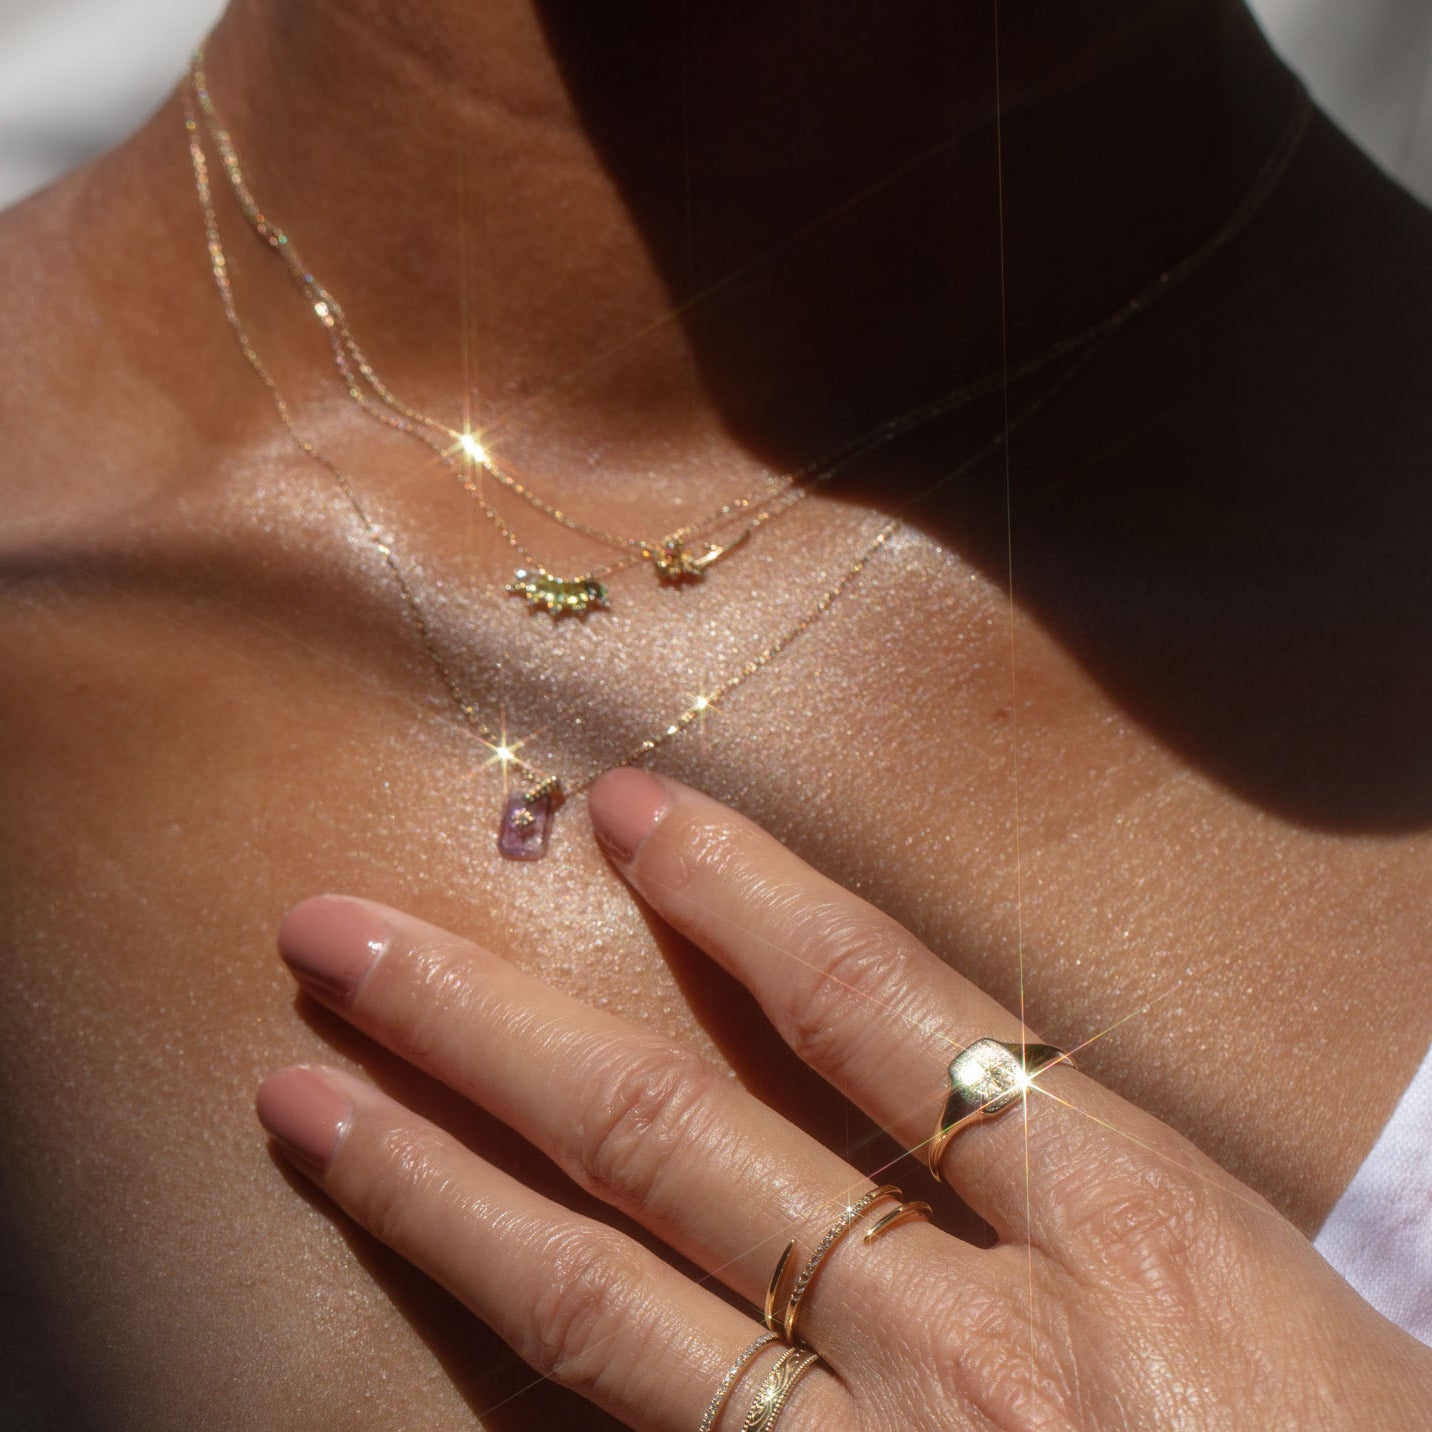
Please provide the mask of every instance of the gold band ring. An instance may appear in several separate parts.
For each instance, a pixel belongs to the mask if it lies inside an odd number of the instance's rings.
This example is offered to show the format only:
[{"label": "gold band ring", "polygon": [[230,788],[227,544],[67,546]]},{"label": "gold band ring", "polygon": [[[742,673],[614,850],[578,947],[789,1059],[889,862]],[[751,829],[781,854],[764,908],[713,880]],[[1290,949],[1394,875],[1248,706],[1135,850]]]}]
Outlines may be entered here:
[{"label": "gold band ring", "polygon": [[785,1339],[784,1309],[778,1306],[785,1274],[796,1247],[795,1241],[790,1241],[786,1245],[778,1260],[766,1291],[763,1307],[763,1324],[775,1335]]},{"label": "gold band ring", "polygon": [[736,1382],[760,1351],[776,1340],[776,1333],[768,1331],[757,1338],[744,1349],[732,1363],[725,1373],[705,1411],[697,1432],[711,1432],[727,1401]]},{"label": "gold band ring", "polygon": [[929,1203],[920,1201],[903,1203],[874,1222],[864,1233],[862,1242],[867,1245],[884,1235],[889,1230],[904,1223],[917,1220],[928,1221],[931,1217],[933,1211]]},{"label": "gold band ring", "polygon": [[990,1039],[980,1039],[960,1050],[948,1066],[950,1089],[934,1133],[927,1147],[928,1166],[935,1179],[942,1182],[941,1161],[954,1137],[968,1125],[997,1117],[1023,1098],[1039,1072],[1057,1063],[1074,1064],[1070,1055],[1051,1045],[1007,1043]]},{"label": "gold band ring", "polygon": [[742,1426],[741,1432],[766,1432],[773,1427],[795,1385],[819,1360],[819,1355],[805,1348],[790,1347],[786,1350],[774,1365],[757,1394]]},{"label": "gold band ring", "polygon": [[766,1326],[788,1343],[795,1343],[797,1322],[803,1301],[818,1270],[835,1247],[873,1204],[884,1199],[902,1200],[900,1189],[886,1185],[869,1191],[845,1210],[840,1219],[827,1230],[798,1274],[782,1306],[782,1283],[796,1245],[793,1241],[788,1243],[779,1260],[767,1290],[763,1309]]}]

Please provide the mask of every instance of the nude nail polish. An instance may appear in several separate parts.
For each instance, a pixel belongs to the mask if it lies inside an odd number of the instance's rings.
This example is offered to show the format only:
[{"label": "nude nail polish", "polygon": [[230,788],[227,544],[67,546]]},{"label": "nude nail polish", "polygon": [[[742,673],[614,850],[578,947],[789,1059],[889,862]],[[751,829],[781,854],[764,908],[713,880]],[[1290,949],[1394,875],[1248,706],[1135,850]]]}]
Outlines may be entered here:
[{"label": "nude nail polish", "polygon": [[376,909],[363,902],[344,897],[322,896],[301,903],[286,914],[277,936],[280,954],[295,976],[313,992],[339,1002],[351,998],[386,947],[393,931]]},{"label": "nude nail polish", "polygon": [[351,1123],[353,1112],[352,1102],[317,1071],[302,1065],[275,1072],[261,1085],[256,1096],[256,1108],[261,1124],[290,1156],[313,1171],[321,1173],[327,1168],[338,1149]]},{"label": "nude nail polish", "polygon": [[621,863],[629,863],[642,841],[656,825],[669,806],[670,794],[660,781],[646,772],[632,768],[619,768],[603,774],[593,785],[589,794],[589,805],[595,833],[603,846],[614,859]]}]

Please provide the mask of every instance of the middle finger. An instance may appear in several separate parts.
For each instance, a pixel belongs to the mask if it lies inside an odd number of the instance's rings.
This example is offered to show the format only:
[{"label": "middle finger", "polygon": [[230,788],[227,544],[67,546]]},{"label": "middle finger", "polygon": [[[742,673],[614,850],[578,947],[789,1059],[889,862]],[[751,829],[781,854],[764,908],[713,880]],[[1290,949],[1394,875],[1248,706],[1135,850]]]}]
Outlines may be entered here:
[{"label": "middle finger", "polygon": [[[595,832],[632,886],[666,921],[749,987],[792,1051],[866,1111],[922,1163],[947,1094],[946,1072],[958,1051],[980,1038],[1016,1045],[1039,1042],[1016,1017],[944,963],[892,919],[816,871],[746,819],[695,790],[639,770],[620,769],[604,775],[588,794]],[[1024,1117],[953,1139],[942,1156],[942,1174],[1004,1240],[1066,1250],[1080,1209],[1102,1203],[1103,1181],[1134,1158],[1133,1180],[1146,1177],[1145,1154],[1167,1151],[1183,1161],[1193,1155],[1168,1129],[1066,1066],[1054,1066],[1031,1082]],[[1082,1180],[1084,1199],[1069,1197]]]}]

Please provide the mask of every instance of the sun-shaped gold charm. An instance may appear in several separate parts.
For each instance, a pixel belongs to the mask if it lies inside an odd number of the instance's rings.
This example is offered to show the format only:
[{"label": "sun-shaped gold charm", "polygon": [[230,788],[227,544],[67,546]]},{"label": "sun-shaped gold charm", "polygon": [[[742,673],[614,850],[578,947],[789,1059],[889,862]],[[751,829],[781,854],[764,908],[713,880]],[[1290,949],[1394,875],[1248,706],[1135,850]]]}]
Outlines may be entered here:
[{"label": "sun-shaped gold charm", "polygon": [[593,608],[606,609],[609,605],[606,586],[591,577],[560,578],[543,570],[518,569],[506,589],[507,593],[520,596],[534,609],[543,609],[555,617],[566,615],[584,615]]}]

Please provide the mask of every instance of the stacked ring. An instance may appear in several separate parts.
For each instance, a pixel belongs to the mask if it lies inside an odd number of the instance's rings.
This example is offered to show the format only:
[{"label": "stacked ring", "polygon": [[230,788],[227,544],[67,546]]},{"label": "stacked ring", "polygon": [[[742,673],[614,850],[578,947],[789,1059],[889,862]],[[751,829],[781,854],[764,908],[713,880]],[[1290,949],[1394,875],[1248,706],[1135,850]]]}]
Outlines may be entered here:
[{"label": "stacked ring", "polygon": [[793,1389],[799,1381],[819,1360],[819,1355],[805,1348],[790,1347],[784,1352],[774,1365],[760,1388],[742,1425],[741,1432],[767,1432],[773,1427]]},{"label": "stacked ring", "polygon": [[901,1190],[889,1184],[869,1191],[844,1211],[839,1220],[828,1229],[800,1270],[784,1300],[784,1307],[779,1307],[784,1276],[796,1246],[793,1241],[788,1243],[781,1256],[768,1286],[763,1309],[766,1326],[788,1343],[795,1343],[797,1324],[803,1301],[819,1269],[838,1243],[847,1235],[872,1205],[884,1199],[902,1200]]},{"label": "stacked ring", "polygon": [[1007,1043],[986,1038],[975,1041],[958,1052],[948,1067],[950,1091],[927,1149],[928,1168],[937,1181],[943,1182],[941,1160],[955,1136],[968,1125],[996,1117],[1023,1099],[1038,1073],[1057,1063],[1074,1064],[1068,1053],[1051,1045]]},{"label": "stacked ring", "polygon": [[864,1233],[862,1242],[867,1245],[876,1240],[892,1228],[909,1221],[930,1219],[933,1211],[929,1203],[921,1201],[907,1203],[903,1202],[874,1222]]},{"label": "stacked ring", "polygon": [[742,1351],[727,1369],[704,1413],[697,1432],[711,1432],[726,1403],[737,1380],[761,1350],[776,1340],[776,1333],[768,1331],[757,1338]]}]

